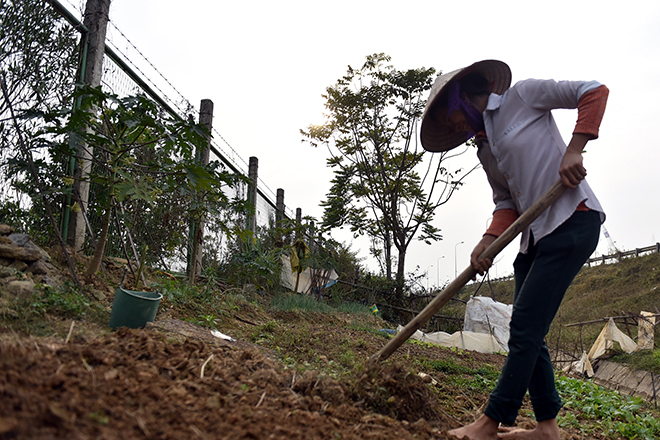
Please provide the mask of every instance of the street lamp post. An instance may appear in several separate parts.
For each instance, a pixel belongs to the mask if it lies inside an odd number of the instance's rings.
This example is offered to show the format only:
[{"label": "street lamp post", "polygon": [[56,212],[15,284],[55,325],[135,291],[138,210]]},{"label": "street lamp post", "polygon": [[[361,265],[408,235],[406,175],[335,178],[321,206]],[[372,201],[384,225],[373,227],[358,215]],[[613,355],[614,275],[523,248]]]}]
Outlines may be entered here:
[{"label": "street lamp post", "polygon": [[460,242],[455,244],[455,256],[454,261],[455,259],[455,279],[457,276],[457,259],[456,250],[458,245],[465,243],[462,241]]},{"label": "street lamp post", "polygon": [[438,290],[440,286],[439,283],[439,263],[440,259],[446,258],[444,257],[446,256],[442,256],[437,259],[436,271],[437,277],[437,286]]},{"label": "street lamp post", "polygon": [[428,271],[432,266],[433,268],[433,265],[429,265],[427,268],[426,275],[427,283],[427,287],[426,289],[428,292],[429,288],[429,280]]}]

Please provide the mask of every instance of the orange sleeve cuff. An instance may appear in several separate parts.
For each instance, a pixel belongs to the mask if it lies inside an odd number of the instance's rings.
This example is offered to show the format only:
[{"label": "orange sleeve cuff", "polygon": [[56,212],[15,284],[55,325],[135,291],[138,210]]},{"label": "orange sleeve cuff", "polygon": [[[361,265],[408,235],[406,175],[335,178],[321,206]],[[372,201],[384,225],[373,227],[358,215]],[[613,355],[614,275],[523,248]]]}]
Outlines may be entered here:
[{"label": "orange sleeve cuff", "polygon": [[497,237],[499,237],[509,226],[515,222],[519,215],[516,210],[510,209],[502,209],[494,212],[492,221],[490,225],[484,235],[491,235]]},{"label": "orange sleeve cuff", "polygon": [[607,101],[609,89],[603,85],[584,94],[580,99],[578,105],[578,119],[573,134],[577,133],[590,135],[594,139],[598,137],[599,129],[604,113]]}]

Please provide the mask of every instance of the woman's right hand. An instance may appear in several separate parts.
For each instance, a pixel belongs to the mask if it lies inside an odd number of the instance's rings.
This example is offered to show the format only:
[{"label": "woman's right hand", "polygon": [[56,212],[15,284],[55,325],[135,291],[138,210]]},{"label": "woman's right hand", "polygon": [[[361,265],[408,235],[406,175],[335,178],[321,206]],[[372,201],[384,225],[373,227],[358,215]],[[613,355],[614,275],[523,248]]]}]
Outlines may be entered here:
[{"label": "woman's right hand", "polygon": [[475,247],[471,255],[471,265],[474,270],[476,270],[479,275],[484,275],[492,265],[492,258],[478,259],[478,258],[490,245],[496,238],[495,236],[486,234]]}]

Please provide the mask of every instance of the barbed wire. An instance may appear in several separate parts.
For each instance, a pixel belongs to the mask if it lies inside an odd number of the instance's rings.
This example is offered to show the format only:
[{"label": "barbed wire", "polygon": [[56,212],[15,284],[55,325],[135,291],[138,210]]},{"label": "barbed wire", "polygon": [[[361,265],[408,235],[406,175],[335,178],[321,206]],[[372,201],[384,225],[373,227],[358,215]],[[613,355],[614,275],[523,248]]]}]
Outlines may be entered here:
[{"label": "barbed wire", "polygon": [[[163,80],[179,97],[190,109],[195,109],[198,118],[200,112],[190,102],[140,50],[136,46],[121,30],[114,22],[110,21],[112,26],[130,46]],[[224,143],[231,152],[231,154],[225,149],[221,147],[216,143],[214,146],[227,155],[227,160],[231,160],[238,169],[242,169],[247,174],[248,163],[245,160],[233,147],[217,129],[213,127],[212,133]],[[124,59],[128,62],[170,103],[180,112],[185,116],[187,109],[183,109],[169,97],[167,93],[154,83],[149,75],[148,75],[134,63],[128,55],[118,47],[112,40],[111,44],[114,50],[121,54]],[[245,167],[240,166],[237,160],[240,160]],[[262,182],[267,189],[272,192],[264,182]]]},{"label": "barbed wire", "polygon": [[[192,108],[198,119],[199,111],[150,60],[131,40],[118,26],[113,20],[108,20],[111,26],[125,42],[127,48],[131,49],[149,68],[162,79],[169,89],[173,91],[178,97],[178,101],[173,100],[167,92],[152,79],[152,75],[145,73],[144,69],[139,67],[132,57],[127,54],[127,50],[120,49],[118,43],[112,40],[115,35],[111,31],[105,41],[110,47],[123,58],[123,60],[139,73],[144,80],[160,94],[163,99],[179,112],[179,116],[185,118]],[[213,138],[221,141],[226,147],[222,147],[219,142],[212,141],[212,145],[218,150],[224,154],[224,159],[229,161],[246,175],[248,174],[249,164],[216,128],[212,128]],[[258,186],[262,192],[269,195],[271,205],[277,198],[276,193],[258,176]],[[65,0],[79,15],[81,21],[83,21],[84,11],[84,1],[76,5],[70,0]],[[286,212],[293,218],[293,211],[285,207]]]}]

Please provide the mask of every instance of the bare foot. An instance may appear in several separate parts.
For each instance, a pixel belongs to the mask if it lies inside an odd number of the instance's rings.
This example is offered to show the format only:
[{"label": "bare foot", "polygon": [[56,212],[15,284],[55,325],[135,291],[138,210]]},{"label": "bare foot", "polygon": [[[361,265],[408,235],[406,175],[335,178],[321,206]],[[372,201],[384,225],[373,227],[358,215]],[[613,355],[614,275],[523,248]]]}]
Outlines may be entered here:
[{"label": "bare foot", "polygon": [[560,434],[556,419],[552,419],[539,422],[535,428],[531,430],[527,430],[513,427],[499,427],[500,432],[497,437],[500,439],[511,439],[534,440],[560,440]]},{"label": "bare foot", "polygon": [[447,432],[450,437],[461,440],[465,439],[474,440],[496,440],[498,437],[498,430],[499,422],[483,414],[479,419],[471,424]]}]

